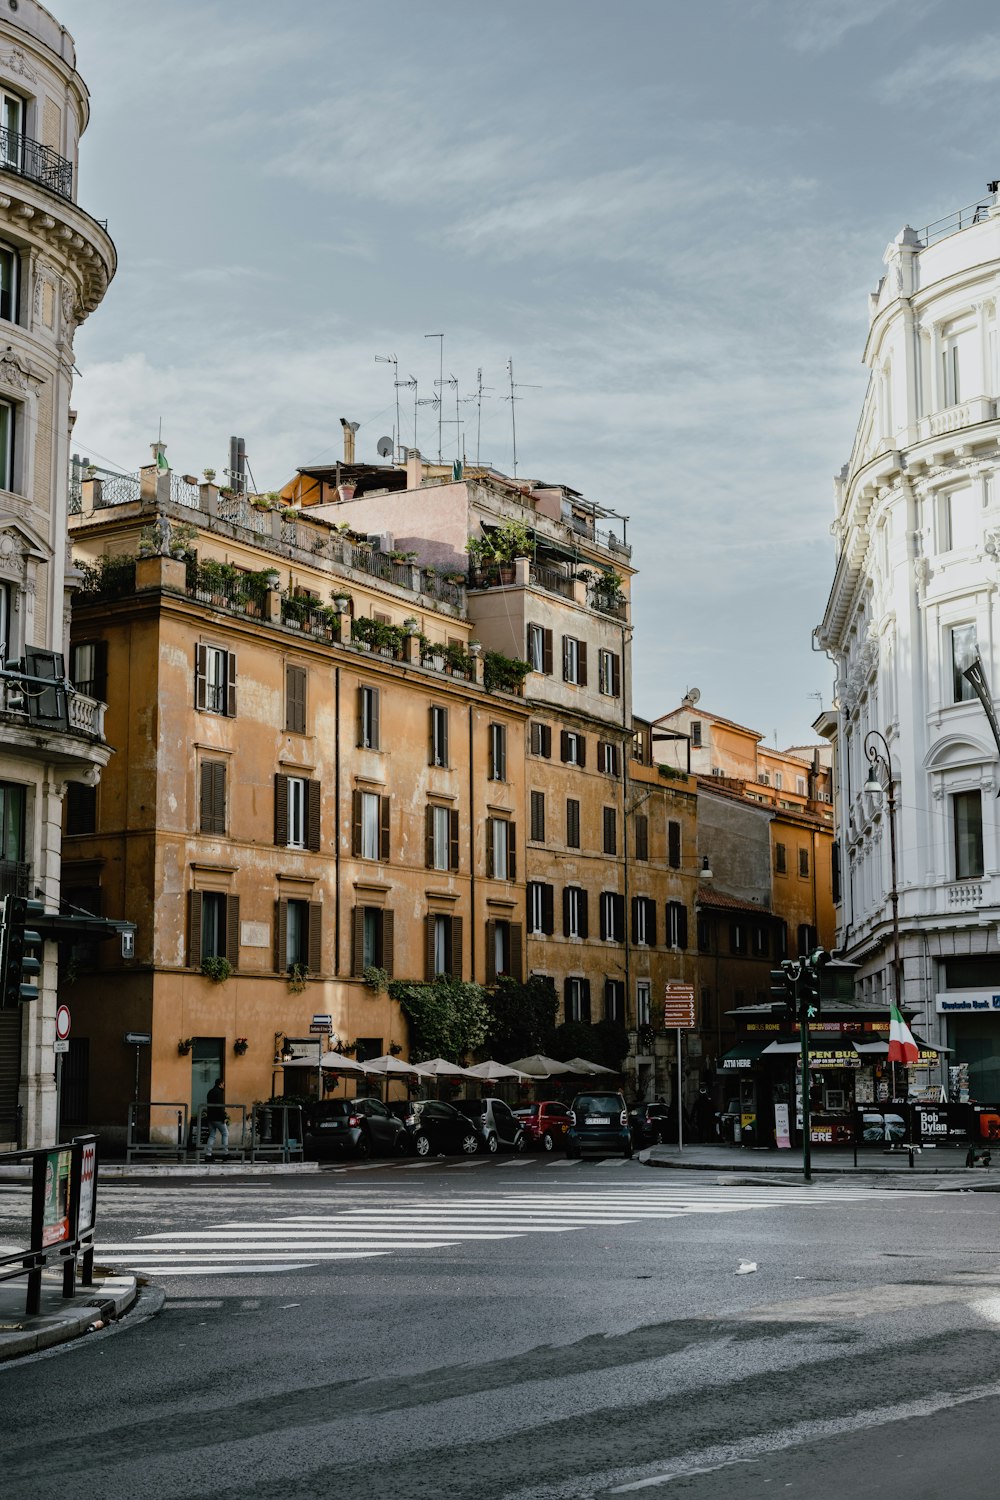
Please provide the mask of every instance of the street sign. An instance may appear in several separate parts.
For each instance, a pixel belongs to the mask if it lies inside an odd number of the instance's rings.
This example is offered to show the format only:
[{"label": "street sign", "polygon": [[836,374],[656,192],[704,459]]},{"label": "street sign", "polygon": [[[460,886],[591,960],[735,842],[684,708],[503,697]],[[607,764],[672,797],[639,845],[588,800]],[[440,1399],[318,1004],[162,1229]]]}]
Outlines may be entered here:
[{"label": "street sign", "polygon": [[79,1201],[77,1217],[77,1233],[81,1234],[94,1227],[94,1192],[96,1169],[96,1142],[92,1141],[83,1145],[82,1150]]},{"label": "street sign", "polygon": [[125,1032],[123,1040],[125,1044],[138,1046],[151,1045],[152,1038],[150,1032],[130,1032]]},{"label": "street sign", "polygon": [[333,1022],[331,1014],[317,1013],[313,1015],[309,1028],[310,1034],[314,1034],[331,1035],[333,1031]]},{"label": "street sign", "polygon": [[664,1027],[674,1029],[696,1029],[694,989],[693,985],[672,982],[665,985],[664,996]]},{"label": "street sign", "polygon": [[133,959],[135,955],[135,935],[134,930],[122,930],[120,935],[121,939],[121,955],[122,959]]},{"label": "street sign", "polygon": [[69,1052],[69,1042],[68,1038],[57,1038],[53,1043],[55,1054],[64,1054]]},{"label": "street sign", "polygon": [[69,1037],[71,1030],[71,1014],[67,1005],[61,1003],[57,1008],[55,1022],[56,1038],[61,1041]]}]

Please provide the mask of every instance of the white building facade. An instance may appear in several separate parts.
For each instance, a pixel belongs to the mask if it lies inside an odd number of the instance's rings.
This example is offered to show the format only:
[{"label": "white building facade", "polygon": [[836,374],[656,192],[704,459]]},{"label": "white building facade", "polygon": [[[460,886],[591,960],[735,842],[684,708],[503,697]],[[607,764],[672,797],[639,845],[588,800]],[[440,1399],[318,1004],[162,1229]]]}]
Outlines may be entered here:
[{"label": "white building facade", "polygon": [[[104,741],[102,690],[95,662],[68,663],[69,596],[77,578],[68,561],[69,474],[74,334],[79,325],[99,304],[115,271],[115,251],[105,227],[77,204],[78,143],[90,114],[87,90],[76,70],[74,40],[37,0],[19,0],[0,11],[0,666],[0,894],[38,898],[49,912],[58,912],[63,804],[69,785],[94,786],[110,752]],[[54,1037],[57,975],[56,944],[46,942],[39,1001],[0,1011],[0,1149],[52,1141],[56,1128]],[[53,677],[52,689],[38,688],[38,675]],[[75,671],[80,691],[65,681]]]},{"label": "white building facade", "polygon": [[838,943],[859,965],[861,995],[887,1007],[893,991],[890,851],[887,804],[865,793],[867,733],[877,729],[886,739],[895,787],[902,1001],[916,1011],[915,1029],[929,1041],[952,1049],[929,1081],[948,1083],[947,1064],[968,1064],[971,1096],[980,1101],[1000,1100],[1000,846],[997,834],[998,752],[983,708],[962,673],[978,646],[991,692],[1000,695],[1000,202],[994,190],[982,203],[922,232],[906,227],[885,251],[886,273],[870,298],[870,323],[864,358],[871,376],[851,456],[835,484],[837,571],[816,640],[837,671],[834,708],[816,723],[836,744],[839,859]]}]

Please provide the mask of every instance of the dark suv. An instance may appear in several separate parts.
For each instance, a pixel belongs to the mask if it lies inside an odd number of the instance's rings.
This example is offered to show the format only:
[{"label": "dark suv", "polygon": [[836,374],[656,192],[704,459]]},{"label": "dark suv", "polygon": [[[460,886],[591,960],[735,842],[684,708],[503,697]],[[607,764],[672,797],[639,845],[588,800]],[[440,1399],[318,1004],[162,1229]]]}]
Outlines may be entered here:
[{"label": "dark suv", "polygon": [[592,1090],[577,1095],[573,1100],[570,1112],[570,1125],[566,1137],[566,1155],[578,1159],[586,1148],[623,1155],[626,1159],[632,1157],[632,1141],[625,1099],[620,1093]]}]

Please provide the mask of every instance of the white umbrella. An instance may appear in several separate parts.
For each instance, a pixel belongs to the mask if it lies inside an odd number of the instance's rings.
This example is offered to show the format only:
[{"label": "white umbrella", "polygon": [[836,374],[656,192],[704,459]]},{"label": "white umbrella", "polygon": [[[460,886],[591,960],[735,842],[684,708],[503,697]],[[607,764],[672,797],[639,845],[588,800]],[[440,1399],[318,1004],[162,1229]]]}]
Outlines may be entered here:
[{"label": "white umbrella", "polygon": [[566,1066],[579,1073],[591,1076],[601,1075],[616,1076],[615,1071],[606,1067],[578,1057],[569,1060]]},{"label": "white umbrella", "polygon": [[509,1066],[533,1079],[543,1079],[555,1076],[575,1073],[575,1069],[566,1064],[542,1055],[538,1054],[516,1060]]},{"label": "white umbrella", "polygon": [[436,1058],[428,1061],[413,1065],[413,1069],[419,1076],[431,1078],[442,1077],[454,1077],[458,1078],[478,1075],[473,1075],[471,1071],[441,1058]]},{"label": "white umbrella", "polygon": [[505,1079],[526,1079],[529,1075],[511,1066],[489,1060],[472,1066],[465,1070],[469,1075],[487,1081],[497,1081]]},{"label": "white umbrella", "polygon": [[333,1051],[323,1054],[320,1063],[321,1069],[360,1075],[364,1074],[365,1066],[355,1060]]},{"label": "white umbrella", "polygon": [[417,1070],[415,1065],[401,1062],[398,1058],[387,1054],[369,1061],[364,1061],[361,1066],[365,1073],[382,1076],[411,1075],[415,1074]]}]

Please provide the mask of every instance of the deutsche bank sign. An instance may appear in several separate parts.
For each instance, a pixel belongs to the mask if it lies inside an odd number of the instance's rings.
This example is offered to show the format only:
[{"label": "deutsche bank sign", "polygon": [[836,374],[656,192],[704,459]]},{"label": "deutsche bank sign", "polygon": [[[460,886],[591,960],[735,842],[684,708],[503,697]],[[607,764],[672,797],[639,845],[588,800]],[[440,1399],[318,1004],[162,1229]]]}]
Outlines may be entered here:
[{"label": "deutsche bank sign", "polygon": [[963,1013],[1000,1013],[1000,993],[966,992],[939,992],[936,996],[936,1010],[938,1014]]}]

